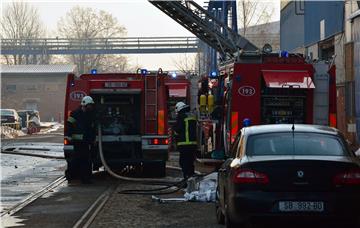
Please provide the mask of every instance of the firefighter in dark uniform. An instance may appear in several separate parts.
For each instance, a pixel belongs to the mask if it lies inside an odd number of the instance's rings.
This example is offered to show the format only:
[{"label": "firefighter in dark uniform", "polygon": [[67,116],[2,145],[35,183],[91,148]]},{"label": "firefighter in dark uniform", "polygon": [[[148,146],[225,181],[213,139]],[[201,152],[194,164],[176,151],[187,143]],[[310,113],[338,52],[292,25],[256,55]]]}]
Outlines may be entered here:
[{"label": "firefighter in dark uniform", "polygon": [[67,169],[65,172],[66,179],[70,181],[75,179],[79,179],[86,184],[91,183],[92,169],[92,159],[91,148],[94,144],[96,135],[95,135],[94,110],[94,103],[93,99],[89,96],[84,96],[81,102],[81,106],[72,112],[67,120],[66,125],[65,137],[74,147],[73,154],[66,155],[67,165]]},{"label": "firefighter in dark uniform", "polygon": [[176,137],[177,148],[180,153],[179,163],[183,173],[184,178],[188,178],[194,175],[194,167],[195,153],[197,149],[196,124],[196,117],[190,111],[190,107],[182,102],[178,102],[175,107],[177,114],[177,118],[175,126],[173,127]]}]

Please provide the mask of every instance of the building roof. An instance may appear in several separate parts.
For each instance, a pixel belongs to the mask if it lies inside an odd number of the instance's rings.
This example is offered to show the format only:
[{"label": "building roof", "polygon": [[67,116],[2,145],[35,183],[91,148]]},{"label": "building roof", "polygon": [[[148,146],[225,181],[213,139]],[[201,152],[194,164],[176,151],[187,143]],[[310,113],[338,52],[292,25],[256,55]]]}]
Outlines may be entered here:
[{"label": "building roof", "polygon": [[75,71],[76,67],[76,65],[66,64],[57,64],[55,65],[1,65],[0,72],[3,73],[71,73]]}]

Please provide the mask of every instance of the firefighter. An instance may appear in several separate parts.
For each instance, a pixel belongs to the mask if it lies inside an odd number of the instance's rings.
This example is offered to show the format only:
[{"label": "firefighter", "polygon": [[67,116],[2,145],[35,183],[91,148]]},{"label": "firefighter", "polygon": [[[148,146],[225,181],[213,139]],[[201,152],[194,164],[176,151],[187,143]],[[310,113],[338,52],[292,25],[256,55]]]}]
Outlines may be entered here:
[{"label": "firefighter", "polygon": [[177,147],[180,154],[179,163],[183,173],[184,178],[188,178],[194,175],[194,167],[195,153],[197,149],[196,128],[196,118],[190,111],[190,107],[182,102],[178,102],[175,107],[175,110],[177,114],[176,124],[173,128],[176,137]]},{"label": "firefighter", "polygon": [[65,137],[74,147],[74,153],[66,157],[67,163],[67,169],[65,173],[66,178],[70,181],[74,179],[80,179],[82,183],[87,184],[91,184],[92,168],[92,163],[91,148],[94,144],[96,135],[95,134],[94,111],[94,103],[93,99],[89,96],[84,96],[81,102],[81,106],[72,112],[66,122],[67,127],[65,133]]}]

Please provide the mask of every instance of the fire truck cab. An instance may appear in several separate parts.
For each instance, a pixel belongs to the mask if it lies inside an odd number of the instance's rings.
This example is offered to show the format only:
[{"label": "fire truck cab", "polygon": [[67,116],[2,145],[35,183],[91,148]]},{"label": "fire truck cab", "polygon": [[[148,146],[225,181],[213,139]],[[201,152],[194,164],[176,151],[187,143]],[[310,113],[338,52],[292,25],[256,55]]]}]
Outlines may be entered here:
[{"label": "fire truck cab", "polygon": [[[72,74],[68,75],[65,103],[65,121],[73,110],[75,110],[80,104],[82,97],[89,95],[95,100],[96,113],[96,124],[101,125],[103,154],[109,166],[115,168],[122,168],[128,165],[150,163],[156,163],[165,168],[165,162],[168,158],[167,110],[167,101],[168,97],[166,92],[165,81],[166,75],[161,69],[157,72],[151,72],[143,70],[133,74],[129,73],[83,74],[78,77]],[[74,153],[72,145],[64,139],[64,148],[65,156],[70,156]],[[93,164],[95,169],[102,166],[99,156],[99,152],[96,148],[95,158]]]}]

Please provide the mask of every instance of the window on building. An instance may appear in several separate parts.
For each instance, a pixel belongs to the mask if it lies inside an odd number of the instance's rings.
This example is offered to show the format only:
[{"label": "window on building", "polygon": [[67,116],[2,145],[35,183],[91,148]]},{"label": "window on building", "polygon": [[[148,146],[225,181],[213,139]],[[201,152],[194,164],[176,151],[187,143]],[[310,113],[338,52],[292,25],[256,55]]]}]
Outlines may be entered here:
[{"label": "window on building", "polygon": [[350,81],[345,83],[345,109],[346,115],[347,117],[351,117],[355,116],[355,83],[354,81]]},{"label": "window on building", "polygon": [[320,40],[324,40],[325,38],[325,20],[324,19],[320,21]]},{"label": "window on building", "polygon": [[48,92],[54,92],[58,91],[58,85],[56,84],[46,84],[45,87],[45,91]]},{"label": "window on building", "polygon": [[333,57],[335,53],[334,38],[332,38],[327,40],[326,40],[319,43],[319,59],[326,60],[331,60]]},{"label": "window on building", "polygon": [[38,107],[38,103],[36,102],[26,102],[25,105],[25,109],[28,110],[39,110]]},{"label": "window on building", "polygon": [[7,85],[6,86],[6,91],[9,92],[16,92],[16,85],[13,85],[9,84]]},{"label": "window on building", "polygon": [[24,85],[24,90],[29,91],[39,91],[39,86],[36,84],[26,84],[28,85]]},{"label": "window on building", "polygon": [[357,1],[358,8],[360,9],[360,1]]}]

